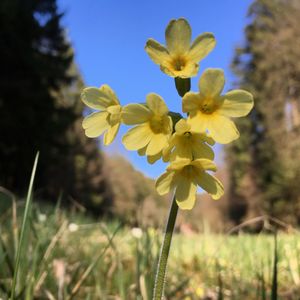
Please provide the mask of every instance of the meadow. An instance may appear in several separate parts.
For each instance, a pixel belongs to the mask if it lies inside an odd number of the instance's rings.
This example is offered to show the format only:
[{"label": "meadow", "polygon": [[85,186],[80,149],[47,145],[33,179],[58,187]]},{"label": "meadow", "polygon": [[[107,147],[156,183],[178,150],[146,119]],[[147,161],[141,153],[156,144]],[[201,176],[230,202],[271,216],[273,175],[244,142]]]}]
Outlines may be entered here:
[{"label": "meadow", "polygon": [[[14,299],[142,299],[149,300],[152,295],[154,275],[162,234],[161,230],[153,228],[131,228],[114,220],[103,219],[98,222],[82,213],[65,209],[58,203],[54,206],[47,206],[29,202],[26,226],[23,236],[24,240],[20,253],[19,267],[16,275],[16,259],[20,243],[20,235],[25,201],[16,202],[11,194],[2,192],[1,203],[0,278],[0,299],[10,299],[12,285],[15,290]],[[247,226],[237,228],[230,234],[213,234],[209,232],[184,234],[177,231],[174,236],[167,276],[166,299],[298,299],[300,275],[300,240],[299,233],[291,228],[280,227],[276,239],[273,232],[274,226],[265,221],[264,229],[257,235],[246,234]],[[11,285],[15,278],[15,284]]]}]

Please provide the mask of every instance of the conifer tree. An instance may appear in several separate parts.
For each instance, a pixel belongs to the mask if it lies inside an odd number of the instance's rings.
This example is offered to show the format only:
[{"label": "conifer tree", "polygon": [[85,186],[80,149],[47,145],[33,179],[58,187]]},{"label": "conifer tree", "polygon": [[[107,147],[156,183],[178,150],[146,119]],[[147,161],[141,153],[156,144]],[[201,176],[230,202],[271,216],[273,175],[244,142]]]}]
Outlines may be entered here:
[{"label": "conifer tree", "polygon": [[98,212],[111,198],[108,185],[102,173],[102,158],[98,143],[94,140],[87,140],[82,133],[81,127],[83,107],[79,98],[83,83],[73,61],[73,50],[66,38],[64,30],[60,23],[62,16],[57,7],[56,0],[1,0],[0,5],[0,63],[1,67],[0,82],[0,184],[16,193],[22,194],[26,191],[35,154],[39,149],[40,157],[36,182],[40,197],[50,196],[55,199],[62,190],[68,201],[82,202],[86,207]]},{"label": "conifer tree", "polygon": [[65,38],[63,30],[60,25],[61,14],[59,14],[54,0],[45,0],[41,1],[31,0],[3,0],[0,4],[0,63],[2,70],[0,77],[0,158],[1,162],[0,169],[1,183],[7,187],[22,192],[27,184],[32,164],[36,151],[40,150],[41,155],[38,180],[43,181],[44,171],[47,165],[57,165],[57,154],[67,151],[62,134],[74,119],[73,112],[62,103],[56,100],[55,93],[59,91],[61,85],[70,83],[71,79],[66,73],[73,59],[71,47]]},{"label": "conifer tree", "polygon": [[230,167],[231,187],[231,213],[234,220],[238,223],[242,218],[264,213],[271,214],[294,223],[299,222],[300,191],[298,186],[300,165],[299,160],[300,149],[299,120],[300,103],[299,99],[300,89],[300,55],[299,51],[300,37],[299,21],[300,15],[300,5],[297,1],[289,0],[256,0],[249,9],[250,23],[245,29],[246,43],[243,47],[236,50],[236,55],[232,67],[240,79],[240,86],[245,87],[253,93],[255,98],[255,107],[250,118],[239,121],[242,134],[242,138],[226,149]]}]

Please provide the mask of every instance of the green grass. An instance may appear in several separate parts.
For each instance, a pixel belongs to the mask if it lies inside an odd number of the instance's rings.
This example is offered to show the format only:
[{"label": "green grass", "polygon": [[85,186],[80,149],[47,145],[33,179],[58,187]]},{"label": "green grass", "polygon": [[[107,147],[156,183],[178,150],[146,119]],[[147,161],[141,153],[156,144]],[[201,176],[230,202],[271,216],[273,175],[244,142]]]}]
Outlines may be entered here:
[{"label": "green grass", "polygon": [[[60,208],[40,208],[36,205],[31,212],[25,237],[24,249],[20,256],[20,266],[14,299],[151,299],[157,255],[161,240],[161,232],[151,228],[144,230],[141,239],[134,238],[129,227],[120,228],[118,222],[104,223],[94,223],[80,214],[69,214]],[[207,234],[185,236],[181,234],[175,234],[172,246],[167,276],[166,299],[203,299],[209,295],[215,299],[274,299],[274,247],[274,237],[270,234],[249,235],[243,234],[230,236]],[[277,299],[296,299],[299,293],[300,271],[300,239],[297,233],[291,234],[279,233],[277,239],[278,263],[276,272],[278,285]],[[11,207],[2,214],[0,258],[0,297],[7,300],[12,292],[12,283],[16,270],[15,258],[17,249],[15,234],[21,230],[23,206],[17,208],[17,221],[12,217],[15,213]]]},{"label": "green grass", "polygon": [[[19,299],[23,300],[40,299],[60,300],[65,299],[99,299],[150,300],[152,296],[154,277],[162,236],[162,232],[152,228],[143,229],[141,237],[134,236],[133,231],[125,226],[121,227],[117,221],[103,222],[96,222],[81,213],[68,212],[57,205],[52,207],[38,206],[32,199],[33,180],[36,166],[35,162],[26,201],[17,201],[12,193],[0,188],[0,299]],[[292,233],[279,232],[276,237],[270,231],[255,235],[243,234],[231,235],[196,234],[192,235],[174,234],[167,275],[166,299],[182,299],[186,300],[203,299],[263,299],[299,299],[300,289],[300,237],[297,230]]]}]

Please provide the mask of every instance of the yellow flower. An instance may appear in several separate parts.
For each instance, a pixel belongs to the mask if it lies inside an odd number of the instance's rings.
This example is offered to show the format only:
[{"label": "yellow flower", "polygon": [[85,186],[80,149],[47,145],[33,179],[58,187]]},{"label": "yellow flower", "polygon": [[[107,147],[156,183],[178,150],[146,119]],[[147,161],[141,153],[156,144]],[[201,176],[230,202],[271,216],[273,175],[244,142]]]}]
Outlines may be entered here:
[{"label": "yellow flower", "polygon": [[81,95],[81,101],[89,107],[93,109],[100,110],[99,112],[95,112],[88,116],[84,118],[82,125],[85,131],[86,136],[92,138],[100,136],[104,133],[104,144],[109,145],[113,141],[117,134],[120,126],[121,118],[121,114],[122,108],[116,95],[112,89],[107,85],[102,85],[100,88],[90,87],[84,89]]},{"label": "yellow flower", "polygon": [[191,160],[202,158],[206,158],[212,160],[214,159],[214,153],[210,147],[206,143],[214,145],[213,139],[209,137],[204,133],[197,133],[192,131],[190,126],[185,119],[182,119],[176,123],[175,128],[175,132],[170,139],[169,144],[163,151],[163,155],[164,161],[174,160],[178,158],[187,158]]},{"label": "yellow flower", "polygon": [[191,28],[188,22],[185,19],[181,18],[180,19],[171,21],[168,25],[165,32],[166,43],[166,47],[165,47],[153,39],[148,39],[145,48],[146,51],[154,63],[158,64],[163,72],[172,77],[190,78],[197,75],[199,67],[198,62],[206,57],[215,46],[216,42],[212,33],[203,33],[196,38],[191,45]]},{"label": "yellow flower", "polygon": [[249,113],[253,106],[253,97],[249,92],[242,90],[233,90],[222,96],[221,93],[224,87],[225,81],[223,69],[206,69],[200,79],[198,84],[200,91],[199,93],[187,92],[183,98],[183,111],[189,113],[188,123],[190,124],[193,131],[200,132],[208,130],[212,138],[217,142],[223,144],[229,143],[239,137],[239,132],[234,123],[230,119],[230,117],[240,117],[245,116]]},{"label": "yellow flower", "polygon": [[216,171],[216,165],[211,160],[205,159],[197,159],[192,161],[188,159],[178,159],[170,164],[166,172],[159,177],[156,182],[156,188],[159,194],[162,195],[167,194],[171,189],[176,189],[175,196],[178,206],[182,209],[192,209],[194,205],[196,198],[197,186],[200,186],[204,190],[211,195],[213,199],[218,199],[223,195],[224,191],[222,183],[216,178],[205,171],[207,170]]},{"label": "yellow flower", "polygon": [[[157,154],[153,155],[149,155],[147,156],[147,160],[149,164],[153,164],[157,161],[162,157],[162,151],[158,152]],[[140,156],[142,156],[146,155],[146,152],[147,146],[137,151]]]},{"label": "yellow flower", "polygon": [[122,141],[127,150],[145,150],[145,154],[148,156],[154,156],[161,152],[168,144],[168,140],[172,132],[172,120],[170,116],[168,116],[168,109],[162,98],[156,94],[152,93],[147,95],[146,100],[146,105],[142,104],[129,104],[123,108],[122,117],[124,124],[131,125],[139,124],[139,125],[130,129],[123,137]]}]

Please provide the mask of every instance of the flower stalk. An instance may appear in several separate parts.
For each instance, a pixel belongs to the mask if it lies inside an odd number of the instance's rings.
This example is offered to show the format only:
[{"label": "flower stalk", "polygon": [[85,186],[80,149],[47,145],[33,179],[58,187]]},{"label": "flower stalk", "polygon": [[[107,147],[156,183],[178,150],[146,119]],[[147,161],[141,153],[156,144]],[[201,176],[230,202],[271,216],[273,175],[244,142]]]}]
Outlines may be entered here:
[{"label": "flower stalk", "polygon": [[[174,194],[165,231],[163,241],[160,252],[156,273],[155,280],[153,296],[152,300],[159,300],[163,299],[164,287],[168,260],[172,239],[176,221],[178,210],[178,205],[176,199],[176,194]],[[190,78],[185,79],[181,79],[175,78],[175,85],[178,93],[182,98],[190,89]]]},{"label": "flower stalk", "polygon": [[165,280],[167,265],[170,249],[173,234],[176,220],[178,211],[178,206],[174,195],[172,202],[169,214],[168,220],[160,253],[158,263],[156,275],[155,279],[155,283],[153,296],[152,300],[159,300],[163,299],[163,294],[164,290]]}]

